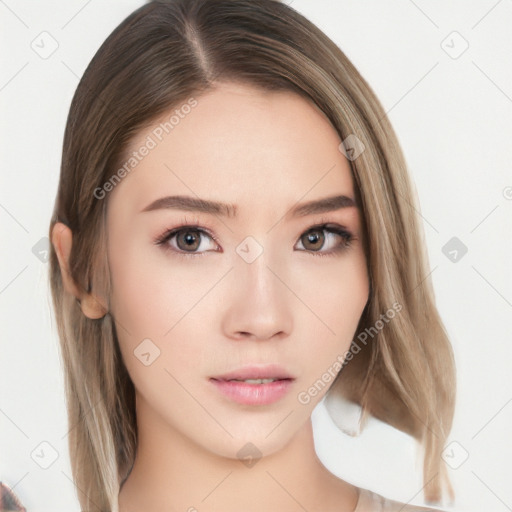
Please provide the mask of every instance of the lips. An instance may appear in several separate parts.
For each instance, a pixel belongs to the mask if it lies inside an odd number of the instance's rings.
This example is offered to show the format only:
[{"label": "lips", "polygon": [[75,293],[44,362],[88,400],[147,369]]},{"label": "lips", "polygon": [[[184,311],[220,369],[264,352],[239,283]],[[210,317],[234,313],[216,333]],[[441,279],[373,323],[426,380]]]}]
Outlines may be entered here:
[{"label": "lips", "polygon": [[247,365],[239,368],[211,378],[212,380],[223,381],[237,381],[262,379],[283,380],[293,380],[296,378],[282,366],[275,364],[268,364],[266,365]]},{"label": "lips", "polygon": [[209,379],[216,389],[230,401],[247,406],[264,406],[272,404],[279,401],[289,393],[292,388],[295,377],[283,367],[276,364],[268,364],[266,365],[247,365],[214,377]]}]

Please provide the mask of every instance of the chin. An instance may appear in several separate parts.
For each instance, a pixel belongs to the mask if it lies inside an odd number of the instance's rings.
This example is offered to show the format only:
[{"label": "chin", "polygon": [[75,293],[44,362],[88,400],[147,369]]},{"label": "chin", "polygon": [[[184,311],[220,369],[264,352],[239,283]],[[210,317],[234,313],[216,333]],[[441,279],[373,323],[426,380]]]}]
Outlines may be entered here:
[{"label": "chin", "polygon": [[249,467],[259,458],[269,456],[283,449],[289,444],[308,418],[304,418],[302,422],[297,421],[296,415],[292,413],[287,417],[290,411],[287,410],[276,419],[261,421],[253,421],[249,427],[247,418],[242,418],[239,424],[231,423],[227,429],[231,435],[223,431],[219,434],[210,436],[208,440],[201,438],[201,445],[209,451],[219,456],[231,459],[238,459]]}]

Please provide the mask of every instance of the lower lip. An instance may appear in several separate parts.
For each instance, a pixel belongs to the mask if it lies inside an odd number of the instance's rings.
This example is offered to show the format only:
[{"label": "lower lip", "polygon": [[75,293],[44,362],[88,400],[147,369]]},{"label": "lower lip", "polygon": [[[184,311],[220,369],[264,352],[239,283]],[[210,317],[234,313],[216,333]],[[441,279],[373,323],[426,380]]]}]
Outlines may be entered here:
[{"label": "lower lip", "polygon": [[289,390],[294,380],[290,379],[279,380],[268,383],[260,384],[252,384],[240,381],[230,381],[210,379],[211,382],[216,385],[217,389],[226,396],[236,402],[247,405],[264,405],[274,403],[283,397]]}]

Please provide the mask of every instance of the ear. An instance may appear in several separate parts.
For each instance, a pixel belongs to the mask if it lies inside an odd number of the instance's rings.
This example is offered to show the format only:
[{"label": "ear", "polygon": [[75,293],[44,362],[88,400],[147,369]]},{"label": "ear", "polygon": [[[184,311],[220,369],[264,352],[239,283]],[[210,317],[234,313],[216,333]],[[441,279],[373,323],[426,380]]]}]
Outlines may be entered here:
[{"label": "ear", "polygon": [[96,295],[82,291],[78,288],[71,275],[69,269],[69,261],[72,245],[72,232],[70,228],[61,222],[57,222],[52,229],[52,241],[59,263],[64,287],[66,291],[76,297],[79,302],[84,315],[92,319],[98,319],[103,317],[108,311],[107,307]]}]

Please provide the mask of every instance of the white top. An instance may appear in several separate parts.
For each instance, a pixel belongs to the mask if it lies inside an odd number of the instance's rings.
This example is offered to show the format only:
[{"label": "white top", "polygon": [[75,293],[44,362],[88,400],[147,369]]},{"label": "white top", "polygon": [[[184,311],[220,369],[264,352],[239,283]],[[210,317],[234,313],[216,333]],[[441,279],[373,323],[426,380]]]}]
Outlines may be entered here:
[{"label": "white top", "polygon": [[367,489],[359,488],[359,498],[355,510],[352,512],[421,512],[419,511],[428,512],[442,512],[437,509],[428,508],[411,505],[388,499]]}]

